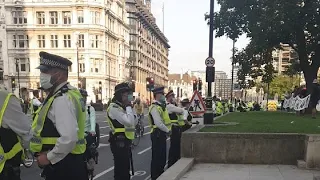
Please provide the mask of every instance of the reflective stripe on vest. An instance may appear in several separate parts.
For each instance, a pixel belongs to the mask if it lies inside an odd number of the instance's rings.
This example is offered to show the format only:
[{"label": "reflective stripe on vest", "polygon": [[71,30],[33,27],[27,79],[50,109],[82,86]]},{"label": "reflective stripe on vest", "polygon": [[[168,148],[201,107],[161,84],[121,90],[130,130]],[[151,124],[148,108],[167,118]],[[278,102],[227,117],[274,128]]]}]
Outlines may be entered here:
[{"label": "reflective stripe on vest", "polygon": [[[19,142],[15,144],[9,152],[5,153],[3,148],[1,144],[0,145],[0,173],[2,172],[5,165],[6,161],[11,159],[17,155],[20,151],[23,151],[23,147],[22,146],[19,138],[18,137]],[[9,102],[11,96],[15,96],[11,93],[8,93],[4,101],[1,103],[0,101],[0,104],[2,104],[2,107],[0,113],[0,127],[1,127],[4,114],[5,111]],[[2,92],[0,93],[4,93],[6,92]]]},{"label": "reflective stripe on vest", "polygon": [[134,127],[127,127],[115,128],[112,122],[113,121],[117,121],[115,120],[111,120],[109,114],[111,108],[117,108],[121,111],[125,113],[127,112],[122,108],[122,107],[115,103],[111,103],[107,109],[107,121],[113,134],[118,133],[124,133],[125,135],[128,139],[132,140],[134,139],[134,135],[135,129]]},{"label": "reflective stripe on vest", "polygon": [[[34,133],[34,137],[31,139],[30,146],[30,150],[34,152],[41,152],[43,145],[55,145],[59,137],[41,137],[41,133],[43,129],[44,123],[50,108],[55,98],[59,96],[59,92],[58,92],[47,101],[47,103],[42,106],[39,107],[40,110],[37,111],[36,115],[32,124],[32,129]],[[86,111],[85,107],[82,106],[81,100],[82,96],[78,90],[68,90],[66,93],[68,97],[73,103],[76,107],[76,111],[78,126],[78,140],[75,147],[71,153],[74,154],[82,154],[85,152],[86,148],[86,143],[84,135],[84,131],[86,115]]]},{"label": "reflective stripe on vest", "polygon": [[152,108],[157,108],[157,110],[159,113],[162,121],[166,127],[170,130],[171,130],[172,124],[167,110],[163,111],[162,107],[158,105],[152,104],[149,109],[149,115],[148,117],[150,126],[152,129],[151,128],[151,133],[152,133],[154,129],[159,128],[156,125],[152,124],[150,115],[151,117],[150,111],[151,113]]}]

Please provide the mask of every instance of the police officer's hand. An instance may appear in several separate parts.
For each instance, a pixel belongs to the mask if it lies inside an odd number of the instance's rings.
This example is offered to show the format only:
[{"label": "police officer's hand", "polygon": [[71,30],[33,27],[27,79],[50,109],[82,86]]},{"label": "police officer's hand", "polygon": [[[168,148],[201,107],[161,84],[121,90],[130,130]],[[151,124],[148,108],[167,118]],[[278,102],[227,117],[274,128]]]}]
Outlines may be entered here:
[{"label": "police officer's hand", "polygon": [[50,162],[47,157],[47,154],[45,153],[40,153],[38,157],[37,158],[38,165],[43,166],[49,165],[50,163]]}]

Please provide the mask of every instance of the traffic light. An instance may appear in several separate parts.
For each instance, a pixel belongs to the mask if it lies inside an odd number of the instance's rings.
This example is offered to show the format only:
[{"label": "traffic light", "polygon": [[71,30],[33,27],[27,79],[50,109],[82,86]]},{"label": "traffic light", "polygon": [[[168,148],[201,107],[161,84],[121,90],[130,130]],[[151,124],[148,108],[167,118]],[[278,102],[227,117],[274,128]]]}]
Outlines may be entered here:
[{"label": "traffic light", "polygon": [[99,93],[102,94],[102,83],[103,82],[99,81]]},{"label": "traffic light", "polygon": [[202,90],[202,81],[203,80],[199,79],[198,88],[199,92],[200,91]]},{"label": "traffic light", "polygon": [[197,89],[197,82],[198,84],[197,80],[193,80],[193,91],[196,91]]},{"label": "traffic light", "polygon": [[177,97],[180,97],[180,87],[177,87]]},{"label": "traffic light", "polygon": [[200,95],[202,96],[202,80],[200,78],[198,81],[198,90]]},{"label": "traffic light", "polygon": [[151,77],[147,77],[146,80],[146,86],[147,90],[152,91],[154,88],[154,79]]},{"label": "traffic light", "polygon": [[16,84],[15,79],[16,78],[12,77],[11,82],[12,88],[16,88]]}]

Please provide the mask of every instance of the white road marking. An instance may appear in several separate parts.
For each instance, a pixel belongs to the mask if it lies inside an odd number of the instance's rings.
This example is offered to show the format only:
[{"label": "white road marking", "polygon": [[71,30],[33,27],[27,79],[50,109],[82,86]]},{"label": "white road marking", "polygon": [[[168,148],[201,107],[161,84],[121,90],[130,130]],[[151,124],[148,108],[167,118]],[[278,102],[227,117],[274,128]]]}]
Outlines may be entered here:
[{"label": "white road marking", "polygon": [[113,166],[108,169],[104,171],[103,171],[95,176],[93,179],[93,180],[97,179],[102,176],[106,174],[114,169],[114,166]]},{"label": "white road marking", "polygon": [[106,134],[108,135],[100,135],[100,138],[108,137],[110,135]]},{"label": "white road marking", "polygon": [[102,147],[106,147],[110,145],[111,144],[106,144],[100,143],[98,148]]},{"label": "white road marking", "polygon": [[109,128],[109,126],[102,126],[104,127],[100,127],[100,129]]},{"label": "white road marking", "polygon": [[[139,155],[140,155],[146,152],[152,148],[150,147],[147,148],[137,153]],[[169,138],[167,138],[167,141],[171,139]]]},{"label": "white road marking", "polygon": [[149,147],[145,149],[144,150],[137,153],[139,155],[140,155],[151,149],[151,147]]}]

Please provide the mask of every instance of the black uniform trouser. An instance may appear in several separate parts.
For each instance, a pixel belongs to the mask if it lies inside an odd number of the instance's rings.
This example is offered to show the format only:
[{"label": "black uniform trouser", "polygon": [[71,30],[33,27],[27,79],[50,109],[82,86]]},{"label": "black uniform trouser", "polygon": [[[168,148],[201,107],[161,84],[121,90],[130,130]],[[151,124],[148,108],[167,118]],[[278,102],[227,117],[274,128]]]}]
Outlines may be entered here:
[{"label": "black uniform trouser", "polygon": [[64,159],[53,165],[46,166],[43,171],[46,180],[88,180],[88,175],[86,166],[84,156],[83,154],[77,155],[72,154],[68,154]]},{"label": "black uniform trouser", "polygon": [[168,161],[168,168],[172,166],[175,163],[181,158],[180,154],[181,144],[181,127],[173,125],[172,128],[172,133],[170,137],[170,145]]},{"label": "black uniform trouser", "polygon": [[130,175],[130,163],[131,149],[130,144],[131,146],[131,141],[123,137],[124,138],[120,139],[119,136],[114,138],[111,137],[111,133],[110,136],[110,147],[114,157],[114,180],[130,180],[131,176]]},{"label": "black uniform trouser", "polygon": [[151,169],[151,178],[152,180],[156,180],[164,171],[164,168],[166,164],[166,158],[167,160],[166,153],[167,149],[166,148],[166,141],[167,137],[166,133],[158,129],[153,129],[155,130],[151,133],[152,149]]},{"label": "black uniform trouser", "polygon": [[86,145],[86,149],[85,156],[86,160],[87,160],[91,158],[93,158],[91,153],[90,151],[90,147],[95,141],[95,137],[90,134],[88,134],[85,138],[87,143]]},{"label": "black uniform trouser", "polygon": [[186,131],[192,127],[192,125],[186,124],[182,127],[181,133],[185,131]]},{"label": "black uniform trouser", "polygon": [[20,168],[19,166],[13,167],[6,165],[5,166],[3,170],[0,174],[0,180],[21,180],[20,177]]}]

